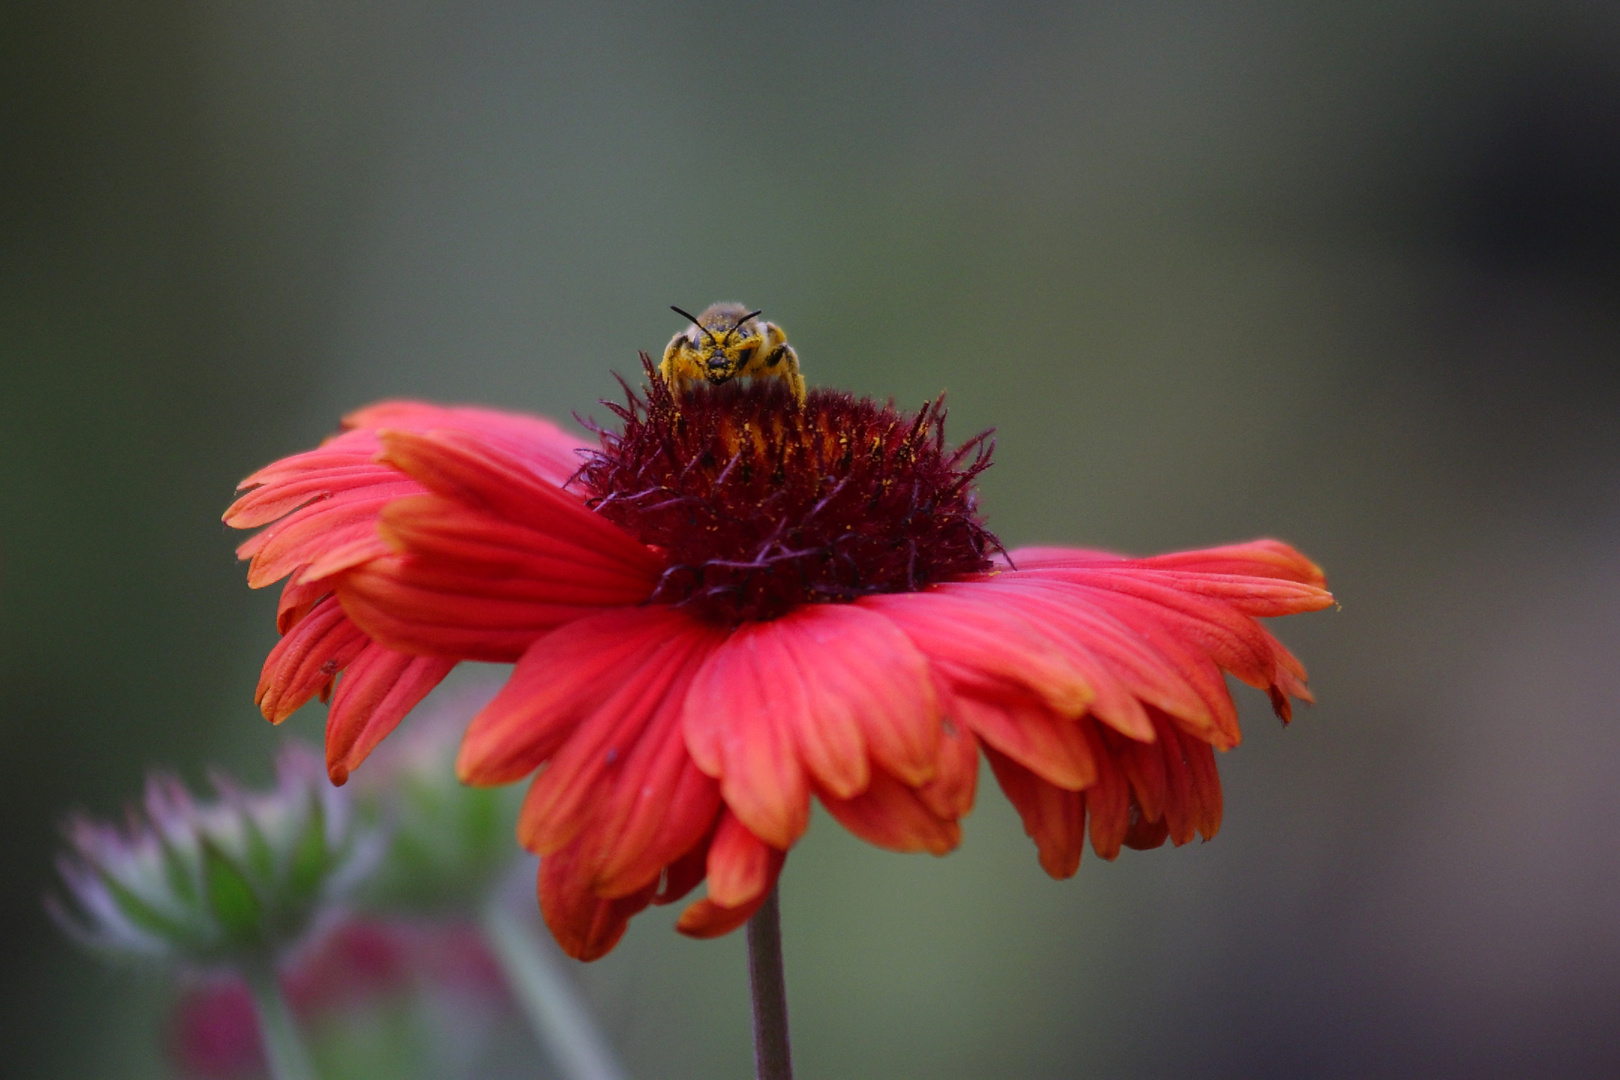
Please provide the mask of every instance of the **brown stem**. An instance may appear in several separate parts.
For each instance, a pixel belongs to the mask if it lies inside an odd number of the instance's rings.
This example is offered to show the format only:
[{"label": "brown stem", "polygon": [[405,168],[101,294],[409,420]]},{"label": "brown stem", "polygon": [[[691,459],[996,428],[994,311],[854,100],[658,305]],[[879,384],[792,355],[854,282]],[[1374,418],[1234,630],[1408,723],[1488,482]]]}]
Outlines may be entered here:
[{"label": "brown stem", "polygon": [[757,1075],[758,1080],[792,1080],[784,970],[781,943],[778,891],[774,886],[765,903],[748,922],[747,929]]}]

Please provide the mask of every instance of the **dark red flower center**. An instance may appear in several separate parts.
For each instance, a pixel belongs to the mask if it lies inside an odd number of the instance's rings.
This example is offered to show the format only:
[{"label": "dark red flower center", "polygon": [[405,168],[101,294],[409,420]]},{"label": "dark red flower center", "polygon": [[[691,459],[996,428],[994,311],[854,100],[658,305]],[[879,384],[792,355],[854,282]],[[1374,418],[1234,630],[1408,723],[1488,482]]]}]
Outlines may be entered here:
[{"label": "dark red flower center", "polygon": [[779,381],[700,387],[677,398],[644,355],[648,383],[640,396],[626,386],[626,404],[604,403],[623,422],[621,431],[594,428],[601,441],[573,482],[585,488],[591,506],[643,542],[664,552],[670,561],[653,601],[687,606],[706,619],[726,624],[779,617],[802,603],[848,601],[873,593],[914,591],[937,582],[987,570],[999,544],[979,518],[972,481],[990,465],[992,443],[986,431],[953,450],[945,448],[943,396],[912,415],[841,391],[813,390],[801,405]]}]

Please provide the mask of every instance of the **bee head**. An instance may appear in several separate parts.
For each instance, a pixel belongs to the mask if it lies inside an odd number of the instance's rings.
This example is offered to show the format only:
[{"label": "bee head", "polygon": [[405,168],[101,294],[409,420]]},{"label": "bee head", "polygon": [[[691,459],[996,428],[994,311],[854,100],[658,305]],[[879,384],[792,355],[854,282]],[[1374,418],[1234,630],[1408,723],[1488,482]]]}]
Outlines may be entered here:
[{"label": "bee head", "polygon": [[716,303],[695,317],[677,307],[671,309],[689,319],[692,324],[678,345],[685,359],[695,367],[711,385],[719,385],[737,376],[755,356],[762,342],[762,332],[756,318],[761,312],[736,303]]}]

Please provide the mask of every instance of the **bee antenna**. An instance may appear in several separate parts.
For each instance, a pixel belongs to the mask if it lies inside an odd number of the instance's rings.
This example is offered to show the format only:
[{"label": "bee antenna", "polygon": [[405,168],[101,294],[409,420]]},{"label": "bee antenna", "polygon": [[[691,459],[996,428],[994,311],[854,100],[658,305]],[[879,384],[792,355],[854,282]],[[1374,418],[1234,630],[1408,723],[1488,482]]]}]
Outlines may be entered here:
[{"label": "bee antenna", "polygon": [[742,316],[728,332],[725,338],[725,342],[729,342],[731,336],[746,322],[761,314],[763,309],[759,309]]},{"label": "bee antenna", "polygon": [[676,306],[671,305],[671,310],[687,319],[712,340],[714,340],[714,334],[701,324],[696,316],[691,315],[690,313]]}]

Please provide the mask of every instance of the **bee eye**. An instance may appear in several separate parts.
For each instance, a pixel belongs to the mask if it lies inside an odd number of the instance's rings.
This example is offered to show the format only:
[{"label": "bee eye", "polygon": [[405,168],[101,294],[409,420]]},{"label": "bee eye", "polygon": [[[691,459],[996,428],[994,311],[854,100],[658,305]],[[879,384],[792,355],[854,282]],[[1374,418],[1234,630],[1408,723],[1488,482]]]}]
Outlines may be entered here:
[{"label": "bee eye", "polygon": [[738,363],[739,367],[745,366],[752,361],[756,351],[756,347],[751,345],[738,350]]}]

